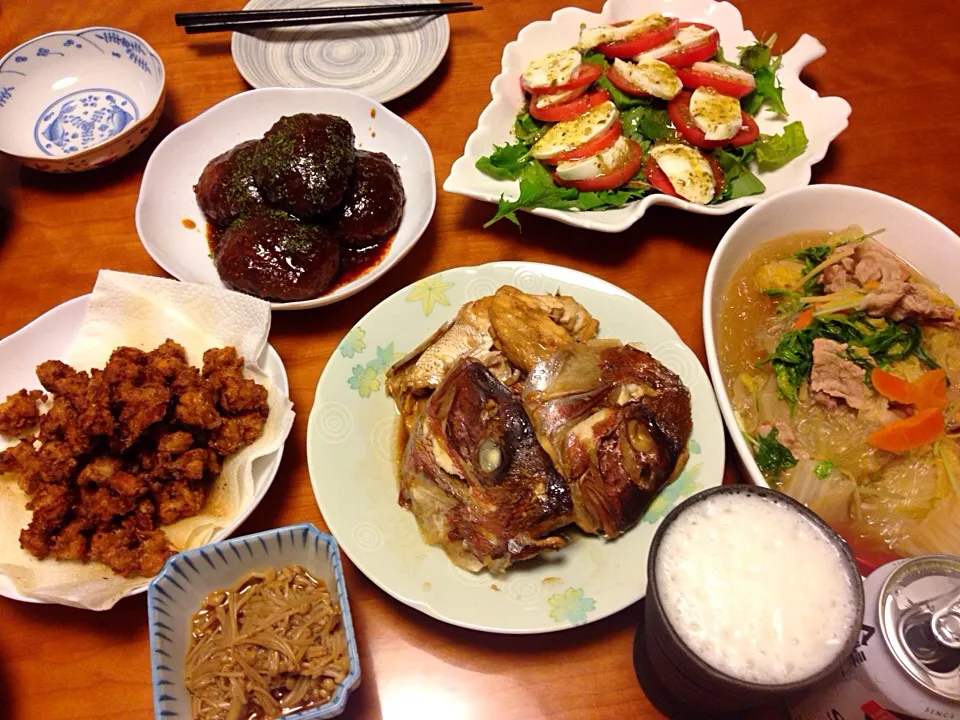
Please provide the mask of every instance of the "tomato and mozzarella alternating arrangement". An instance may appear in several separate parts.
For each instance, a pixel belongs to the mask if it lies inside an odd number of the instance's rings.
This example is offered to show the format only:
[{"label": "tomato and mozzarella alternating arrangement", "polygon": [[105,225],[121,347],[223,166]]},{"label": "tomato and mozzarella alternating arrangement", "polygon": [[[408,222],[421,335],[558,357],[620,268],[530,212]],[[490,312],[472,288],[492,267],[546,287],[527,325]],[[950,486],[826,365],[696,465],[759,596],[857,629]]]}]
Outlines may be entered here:
[{"label": "tomato and mozzarella alternating arrangement", "polygon": [[496,148],[492,156],[479,159],[477,167],[498,179],[521,179],[521,198],[517,201],[502,200],[497,218],[509,215],[513,208],[535,206],[586,209],[620,206],[652,189],[699,205],[765,191],[763,184],[746,166],[762,157],[762,169],[774,169],[805,151],[807,140],[800,123],[784,136],[761,137],[753,114],[765,103],[783,116],[782,89],[775,79],[780,60],[771,54],[772,38],[745,49],[741,67],[722,58],[719,32],[711,25],[655,14],[596,27],[581,26],[577,47],[550,52],[529,62],[519,80],[528,99],[516,122],[517,144]]}]

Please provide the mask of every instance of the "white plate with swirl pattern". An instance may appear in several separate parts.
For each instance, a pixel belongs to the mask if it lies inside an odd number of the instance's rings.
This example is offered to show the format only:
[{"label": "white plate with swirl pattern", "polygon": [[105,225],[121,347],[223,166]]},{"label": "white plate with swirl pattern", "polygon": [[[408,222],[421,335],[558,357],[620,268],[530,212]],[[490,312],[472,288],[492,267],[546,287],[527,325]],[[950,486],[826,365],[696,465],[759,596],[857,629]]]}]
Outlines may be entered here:
[{"label": "white plate with swirl pattern", "polygon": [[[463,154],[454,164],[443,186],[445,191],[496,204],[502,195],[515,199],[518,193],[518,182],[493,179],[476,168],[475,163],[480,157],[489,155],[495,145],[514,142],[512,131],[515,118],[523,102],[523,94],[517,79],[531,60],[548,52],[573,46],[577,42],[581,23],[593,26],[660,12],[687,21],[708,23],[718,29],[725,58],[739,58],[738,47],[751,45],[757,38],[744,28],[739,10],[730,3],[711,0],[608,0],[599,14],[571,6],[555,12],[549,21],[537,21],[523,28],[516,39],[504,48],[501,73],[491,83],[492,102],[481,113],[476,130],[468,138]],[[777,134],[788,121],[801,120],[809,141],[805,152],[777,170],[758,174],[767,188],[764,193],[709,205],[700,205],[662,194],[650,194],[621,208],[584,212],[535,208],[530,212],[570,225],[603,232],[622,232],[639,220],[651,205],[663,205],[699,214],[724,215],[754,205],[782,192],[810,184],[812,166],[824,158],[830,144],[847,126],[851,107],[840,97],[823,97],[800,80],[800,73],[809,64],[824,55],[826,48],[812,37],[805,34],[784,55],[777,75],[783,87],[783,100],[790,114],[786,119],[762,108],[756,118],[762,133]]]},{"label": "white plate with swirl pattern", "polygon": [[[233,34],[231,49],[235,64],[246,81],[254,87],[329,87],[356,91],[381,102],[392,100],[417,87],[438,67],[448,48],[450,33],[449,20],[444,16],[327,25],[281,28]],[[305,6],[304,0],[252,0],[243,9],[248,10],[290,9]],[[316,0],[305,4],[310,7],[365,5],[371,4],[352,0]],[[437,0],[376,0],[376,4],[389,5],[414,2],[429,3]]]},{"label": "white plate with swirl pattern", "polygon": [[[698,359],[667,322],[644,303],[614,285],[578,271],[538,263],[502,262],[449,270],[414,283],[381,302],[351,329],[329,360],[321,376],[308,423],[307,459],[314,492],[326,524],[352,562],[389,595],[430,616],[458,626],[497,633],[536,633],[556,631],[599,620],[643,598],[646,588],[646,559],[652,537],[663,516],[679,501],[700,490],[721,484],[724,465],[724,432],[711,384]],[[474,574],[455,567],[440,548],[423,543],[414,516],[397,503],[395,432],[398,415],[392,400],[384,392],[384,371],[455,315],[461,304],[489,294],[506,283],[528,292],[570,294],[600,321],[600,336],[640,343],[681,378],[691,392],[694,424],[688,464],[679,478],[660,493],[637,525],[613,542],[573,531],[570,546],[537,560],[512,566],[504,575]]]}]

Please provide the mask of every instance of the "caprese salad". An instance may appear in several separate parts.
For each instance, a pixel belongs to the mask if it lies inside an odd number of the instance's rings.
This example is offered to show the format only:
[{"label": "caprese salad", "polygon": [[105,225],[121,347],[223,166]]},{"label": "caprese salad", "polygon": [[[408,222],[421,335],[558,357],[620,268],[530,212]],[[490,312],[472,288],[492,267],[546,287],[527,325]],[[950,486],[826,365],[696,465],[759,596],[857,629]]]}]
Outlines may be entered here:
[{"label": "caprese salad", "polygon": [[514,124],[515,143],[499,146],[475,163],[480,170],[499,179],[520,180],[520,196],[514,200],[501,199],[498,211],[488,225],[504,217],[519,225],[515,211],[522,208],[545,207],[569,210],[594,210],[619,207],[650,192],[659,192],[701,205],[764,192],[765,187],[752,168],[770,172],[805,152],[807,139],[799,120],[785,125],[780,135],[762,135],[754,117],[763,105],[782,116],[787,114],[776,73],[781,61],[773,52],[775,36],[742,48],[738,64],[724,58],[717,28],[656,13],[637,19],[589,28],[582,25],[578,46],[548,53],[529,62],[519,80],[526,100]]}]

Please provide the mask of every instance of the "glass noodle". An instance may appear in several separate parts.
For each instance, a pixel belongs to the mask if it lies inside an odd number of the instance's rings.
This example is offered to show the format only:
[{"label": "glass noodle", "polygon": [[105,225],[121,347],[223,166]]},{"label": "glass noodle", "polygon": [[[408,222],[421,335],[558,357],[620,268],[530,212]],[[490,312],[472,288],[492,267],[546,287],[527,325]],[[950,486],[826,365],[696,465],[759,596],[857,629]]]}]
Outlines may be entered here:
[{"label": "glass noodle", "polygon": [[[823,232],[798,233],[770,241],[753,253],[738,269],[722,302],[718,352],[725,385],[742,431],[757,453],[761,435],[777,427],[780,441],[791,447],[796,464],[765,473],[771,484],[809,506],[846,537],[860,555],[880,553],[881,559],[927,553],[960,554],[960,428],[957,418],[960,395],[960,332],[948,323],[922,326],[922,351],[946,372],[948,384],[947,432],[938,441],[898,454],[871,447],[866,437],[898,418],[901,410],[870,388],[863,406],[856,410],[841,401],[831,408],[814,400],[807,377],[796,391],[796,402],[786,399],[770,359],[784,333],[794,328],[804,304],[816,306],[819,298],[799,300],[811,291],[807,281],[811,263],[805,269],[795,255],[804,248],[857,242],[864,234],[860,227],[851,227],[837,233]],[[913,382],[930,368],[917,354],[884,364],[885,370]],[[925,285],[942,298],[940,291],[915,271],[908,281]],[[856,299],[836,312],[845,312],[858,304]],[[770,289],[779,287],[794,288],[795,292]]]},{"label": "glass noodle", "polygon": [[192,639],[186,662],[186,685],[191,695],[192,717],[196,720],[256,720],[262,718],[277,718],[330,700],[338,684],[344,680],[350,670],[341,615],[324,583],[315,579],[298,565],[249,574],[231,588],[209,594],[192,620]]}]

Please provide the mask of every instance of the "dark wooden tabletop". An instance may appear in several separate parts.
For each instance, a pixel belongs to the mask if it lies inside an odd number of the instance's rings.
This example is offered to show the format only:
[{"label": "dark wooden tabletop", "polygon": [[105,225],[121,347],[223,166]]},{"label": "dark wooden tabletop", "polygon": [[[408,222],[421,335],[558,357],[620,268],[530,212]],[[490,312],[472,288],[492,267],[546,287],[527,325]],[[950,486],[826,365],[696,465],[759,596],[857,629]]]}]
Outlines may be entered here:
[{"label": "dark wooden tabletop", "polygon": [[[157,130],[137,151],[106,169],[73,176],[44,175],[0,158],[0,337],[10,334],[59,303],[90,291],[100,267],[162,276],[138,240],[133,216],[143,169],[152,150],[167,133],[219,101],[248,89],[231,60],[228,35],[188,37],[172,23],[174,11],[230,8],[231,1],[8,2],[0,10],[0,54],[33,36],[56,30],[112,24],[145,37],[161,55],[167,70],[167,105]],[[853,107],[850,126],[814,171],[812,181],[857,185],[898,196],[960,231],[957,173],[960,165],[960,45],[956,40],[960,6],[957,0],[932,0],[911,4],[882,0],[737,0],[747,26],[758,35],[775,31],[786,49],[805,31],[822,41],[829,53],[806,70],[805,80],[822,94],[844,96]],[[492,206],[443,193],[440,188],[434,221],[411,253],[377,284],[339,304],[311,311],[275,314],[271,339],[286,365],[298,414],[278,476],[266,498],[240,529],[241,534],[307,520],[324,527],[309,482],[305,457],[306,420],[320,371],[345,332],[378,302],[406,284],[448,267],[520,258],[575,267],[625,288],[665,317],[703,360],[701,313],[703,280],[713,249],[736,216],[709,218],[656,207],[631,229],[620,235],[594,234],[527,216],[522,235],[505,223],[484,231]],[[431,720],[659,718],[634,678],[630,652],[638,614],[636,606],[589,626],[543,637],[491,636],[446,626],[392,600],[346,562],[346,573],[361,651],[364,683],[349,703],[345,717]],[[150,717],[152,706],[145,598],[141,594],[101,613],[0,599],[0,717],[52,720]],[[489,82],[499,71],[502,48],[529,22],[547,18],[564,0],[485,0],[484,12],[453,17],[449,52],[435,73],[419,88],[388,105],[422,131],[434,153],[438,186],[444,180],[489,98]],[[600,0],[583,0],[583,5],[599,10]],[[756,717],[777,717],[773,709]]]}]

